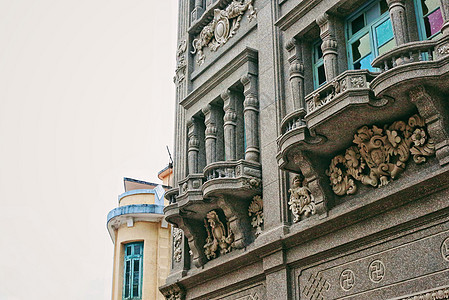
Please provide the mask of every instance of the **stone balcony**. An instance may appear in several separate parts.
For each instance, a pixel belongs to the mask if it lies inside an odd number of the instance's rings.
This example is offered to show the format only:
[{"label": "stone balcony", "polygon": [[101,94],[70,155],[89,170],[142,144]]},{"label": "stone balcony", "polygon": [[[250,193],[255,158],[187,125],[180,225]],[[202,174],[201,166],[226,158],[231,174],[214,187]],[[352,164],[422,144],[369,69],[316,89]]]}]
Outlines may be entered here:
[{"label": "stone balcony", "polygon": [[236,161],[224,161],[211,163],[204,168],[203,173],[191,174],[179,182],[179,187],[167,191],[166,198],[170,201],[170,205],[163,210],[167,221],[176,225],[183,230],[193,254],[193,263],[198,267],[205,264],[209,259],[204,252],[207,235],[204,225],[211,211],[219,212],[220,218],[227,228],[227,233],[232,232],[233,236],[232,248],[242,248],[249,244],[254,238],[248,216],[248,207],[254,196],[261,194],[261,168],[260,163],[240,159]]},{"label": "stone balcony", "polygon": [[449,94],[449,36],[446,36],[438,40],[420,41],[403,44],[380,56],[375,59],[372,64],[374,67],[379,68],[382,72],[372,82],[371,87],[376,96],[383,95],[387,95],[396,99],[404,98],[408,98],[408,90],[419,85],[425,85],[427,88],[435,90],[437,94]]},{"label": "stone balcony", "polygon": [[239,160],[237,161],[232,161],[216,162],[208,165],[204,170],[204,175],[206,180],[202,188],[203,194],[205,198],[214,197],[219,197],[223,195],[227,195],[242,198],[250,198],[261,193],[261,167],[259,163],[252,162],[244,160]]},{"label": "stone balcony", "polygon": [[388,119],[388,112],[385,108],[391,99],[387,97],[383,98],[376,98],[369,85],[377,74],[366,70],[348,70],[337,76],[333,81],[324,85],[305,97],[306,107],[292,112],[285,116],[281,124],[282,135],[277,139],[279,150],[277,157],[279,165],[282,169],[295,172],[299,171],[298,166],[293,161],[293,157],[297,151],[310,151],[319,156],[328,156],[337,149],[344,147],[352,141],[354,131],[359,127],[367,123]]}]

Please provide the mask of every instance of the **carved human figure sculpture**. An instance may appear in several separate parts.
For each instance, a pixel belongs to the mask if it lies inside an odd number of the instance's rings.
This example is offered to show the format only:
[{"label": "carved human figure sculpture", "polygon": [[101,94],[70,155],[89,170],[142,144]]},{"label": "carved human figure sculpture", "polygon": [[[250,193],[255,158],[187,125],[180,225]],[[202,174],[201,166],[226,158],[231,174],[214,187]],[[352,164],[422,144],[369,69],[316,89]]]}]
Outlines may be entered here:
[{"label": "carved human figure sculpture", "polygon": [[301,220],[301,215],[308,217],[312,215],[316,212],[314,199],[312,193],[306,185],[304,179],[304,177],[300,175],[296,175],[293,179],[292,186],[289,190],[290,194],[290,199],[288,203],[293,214],[294,218],[293,222],[297,222]]}]

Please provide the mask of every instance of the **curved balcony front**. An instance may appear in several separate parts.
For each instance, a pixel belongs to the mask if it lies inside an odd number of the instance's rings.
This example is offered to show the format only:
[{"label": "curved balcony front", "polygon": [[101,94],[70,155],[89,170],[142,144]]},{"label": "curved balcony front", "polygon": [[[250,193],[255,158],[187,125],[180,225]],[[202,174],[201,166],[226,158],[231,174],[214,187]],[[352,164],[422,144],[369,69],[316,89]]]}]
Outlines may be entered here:
[{"label": "curved balcony front", "polygon": [[378,57],[373,61],[372,65],[381,70],[381,74],[376,77],[371,83],[371,87],[376,95],[387,95],[397,100],[409,98],[409,90],[417,86],[422,85],[429,89],[434,89],[436,94],[447,95],[449,91],[449,36],[444,36],[442,39],[436,40],[412,42],[396,47],[390,51]]},{"label": "curved balcony front", "polygon": [[230,196],[234,196],[240,198],[250,198],[261,193],[261,164],[241,159],[243,160],[233,161],[214,162],[205,167],[204,172],[205,180],[206,180],[202,187],[203,195],[207,198],[211,197]]},{"label": "curved balcony front", "polygon": [[289,171],[298,172],[299,168],[294,161],[295,154],[299,151],[310,151],[319,156],[327,156],[344,147],[352,141],[354,131],[364,124],[381,121],[386,121],[402,113],[398,110],[391,110],[390,106],[386,107],[390,102],[390,98],[376,98],[369,85],[377,74],[366,70],[347,70],[338,76],[332,81],[324,85],[305,97],[306,108],[294,111],[285,116],[281,124],[282,135],[277,140],[279,148],[277,156],[279,167]]}]

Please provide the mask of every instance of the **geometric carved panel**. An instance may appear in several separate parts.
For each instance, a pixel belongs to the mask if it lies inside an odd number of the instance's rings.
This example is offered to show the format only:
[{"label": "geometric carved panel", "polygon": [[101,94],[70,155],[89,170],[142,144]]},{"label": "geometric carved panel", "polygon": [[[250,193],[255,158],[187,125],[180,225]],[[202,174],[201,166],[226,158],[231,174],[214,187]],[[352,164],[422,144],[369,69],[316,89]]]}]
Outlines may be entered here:
[{"label": "geometric carved panel", "polygon": [[[381,300],[394,298],[409,295],[449,285],[449,229],[449,224],[446,223],[438,229],[446,228],[446,230],[435,233],[424,234],[424,231],[412,233],[401,238],[377,245],[355,253],[341,256],[336,259],[304,269],[296,269],[297,287],[299,299],[316,300],[337,299],[335,298]],[[443,296],[442,290],[438,292]]]}]

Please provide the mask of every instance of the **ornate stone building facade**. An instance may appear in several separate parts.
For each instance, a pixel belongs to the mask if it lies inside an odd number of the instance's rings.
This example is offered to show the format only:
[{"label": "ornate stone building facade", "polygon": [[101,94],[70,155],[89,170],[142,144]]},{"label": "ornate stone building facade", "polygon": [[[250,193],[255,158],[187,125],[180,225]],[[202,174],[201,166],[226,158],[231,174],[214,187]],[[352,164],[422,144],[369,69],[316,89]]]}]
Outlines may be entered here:
[{"label": "ornate stone building facade", "polygon": [[177,227],[173,235],[172,265],[167,283],[159,289],[169,299],[449,299],[449,1],[443,0],[179,0],[179,32],[175,83],[177,87],[174,177],[174,187],[165,194],[170,203],[164,210],[166,220]]}]

